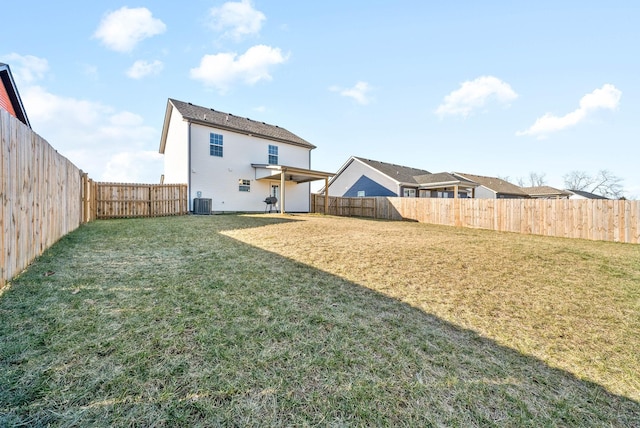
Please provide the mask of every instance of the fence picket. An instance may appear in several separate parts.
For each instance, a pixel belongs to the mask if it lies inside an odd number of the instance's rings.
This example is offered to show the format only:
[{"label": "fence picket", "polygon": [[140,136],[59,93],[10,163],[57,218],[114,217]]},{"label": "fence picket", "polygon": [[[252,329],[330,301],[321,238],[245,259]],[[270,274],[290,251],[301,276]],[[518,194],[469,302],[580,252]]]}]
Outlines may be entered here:
[{"label": "fence picket", "polygon": [[[378,197],[347,198],[329,196],[329,215],[356,216],[392,220],[415,220],[426,223],[486,229],[516,233],[619,242],[640,244],[640,201],[543,199],[453,199]],[[324,213],[324,195],[314,194],[312,198],[312,212]]]}]

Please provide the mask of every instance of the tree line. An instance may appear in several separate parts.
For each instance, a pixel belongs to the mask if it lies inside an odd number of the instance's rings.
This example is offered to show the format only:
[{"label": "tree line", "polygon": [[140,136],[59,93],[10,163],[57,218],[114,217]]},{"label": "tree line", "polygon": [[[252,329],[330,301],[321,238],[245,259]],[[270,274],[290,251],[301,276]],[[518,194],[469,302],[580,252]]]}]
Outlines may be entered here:
[{"label": "tree line", "polygon": [[[618,199],[623,198],[624,189],[622,184],[623,179],[617,176],[608,170],[600,170],[595,174],[591,174],[585,171],[574,170],[568,173],[563,176],[565,190],[574,190],[585,191],[612,199]],[[537,187],[547,185],[545,173],[530,172],[528,177],[517,177],[516,184],[521,187]],[[504,180],[509,181],[508,177]]]}]

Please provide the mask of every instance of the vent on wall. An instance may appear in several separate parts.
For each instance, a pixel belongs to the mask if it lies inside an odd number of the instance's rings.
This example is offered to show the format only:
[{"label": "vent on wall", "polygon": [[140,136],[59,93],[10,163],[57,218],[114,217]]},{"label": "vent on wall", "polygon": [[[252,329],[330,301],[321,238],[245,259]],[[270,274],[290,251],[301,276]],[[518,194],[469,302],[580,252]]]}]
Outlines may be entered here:
[{"label": "vent on wall", "polygon": [[203,215],[210,215],[211,211],[212,199],[206,198],[193,198],[193,210],[194,214]]}]

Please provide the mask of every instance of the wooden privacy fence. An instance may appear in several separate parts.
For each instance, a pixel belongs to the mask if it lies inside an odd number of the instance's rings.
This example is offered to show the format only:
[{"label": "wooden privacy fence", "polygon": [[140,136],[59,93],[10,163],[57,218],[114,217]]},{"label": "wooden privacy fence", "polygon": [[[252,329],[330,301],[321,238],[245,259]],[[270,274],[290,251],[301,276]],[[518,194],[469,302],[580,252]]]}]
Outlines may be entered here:
[{"label": "wooden privacy fence", "polygon": [[149,217],[187,214],[187,184],[174,184],[164,185],[140,184],[96,183],[66,158],[58,153],[49,143],[5,110],[0,110],[0,289],[12,278],[23,270],[38,256],[62,237],[82,224],[99,218],[134,217]]},{"label": "wooden privacy fence", "polygon": [[9,280],[25,268],[31,261],[63,236],[78,227],[86,218],[81,201],[86,175],[65,157],[61,155],[45,140],[17,119],[4,110],[0,109],[0,192],[0,288]]},{"label": "wooden privacy fence", "polygon": [[[329,214],[343,216],[356,216],[394,220],[412,220],[427,223],[463,227],[488,229],[499,231],[560,237],[631,243],[640,243],[640,201],[608,200],[530,199],[454,199],[381,197],[369,198],[351,198],[329,197]],[[314,194],[312,198],[312,212],[324,213],[324,195]]]},{"label": "wooden privacy fence", "polygon": [[188,213],[187,184],[138,184],[104,183],[95,183],[95,210],[97,219],[104,219],[138,217],[150,217],[184,215]]}]

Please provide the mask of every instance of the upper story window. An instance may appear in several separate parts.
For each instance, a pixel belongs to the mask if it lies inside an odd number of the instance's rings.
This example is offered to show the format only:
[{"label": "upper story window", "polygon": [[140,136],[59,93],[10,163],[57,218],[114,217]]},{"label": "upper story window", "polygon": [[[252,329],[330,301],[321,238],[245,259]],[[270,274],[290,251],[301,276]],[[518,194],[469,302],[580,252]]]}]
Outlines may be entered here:
[{"label": "upper story window", "polygon": [[214,133],[210,133],[210,155],[212,156],[223,157],[223,135]]},{"label": "upper story window", "polygon": [[268,152],[268,163],[272,165],[278,165],[278,146],[273,145],[269,145]]}]

